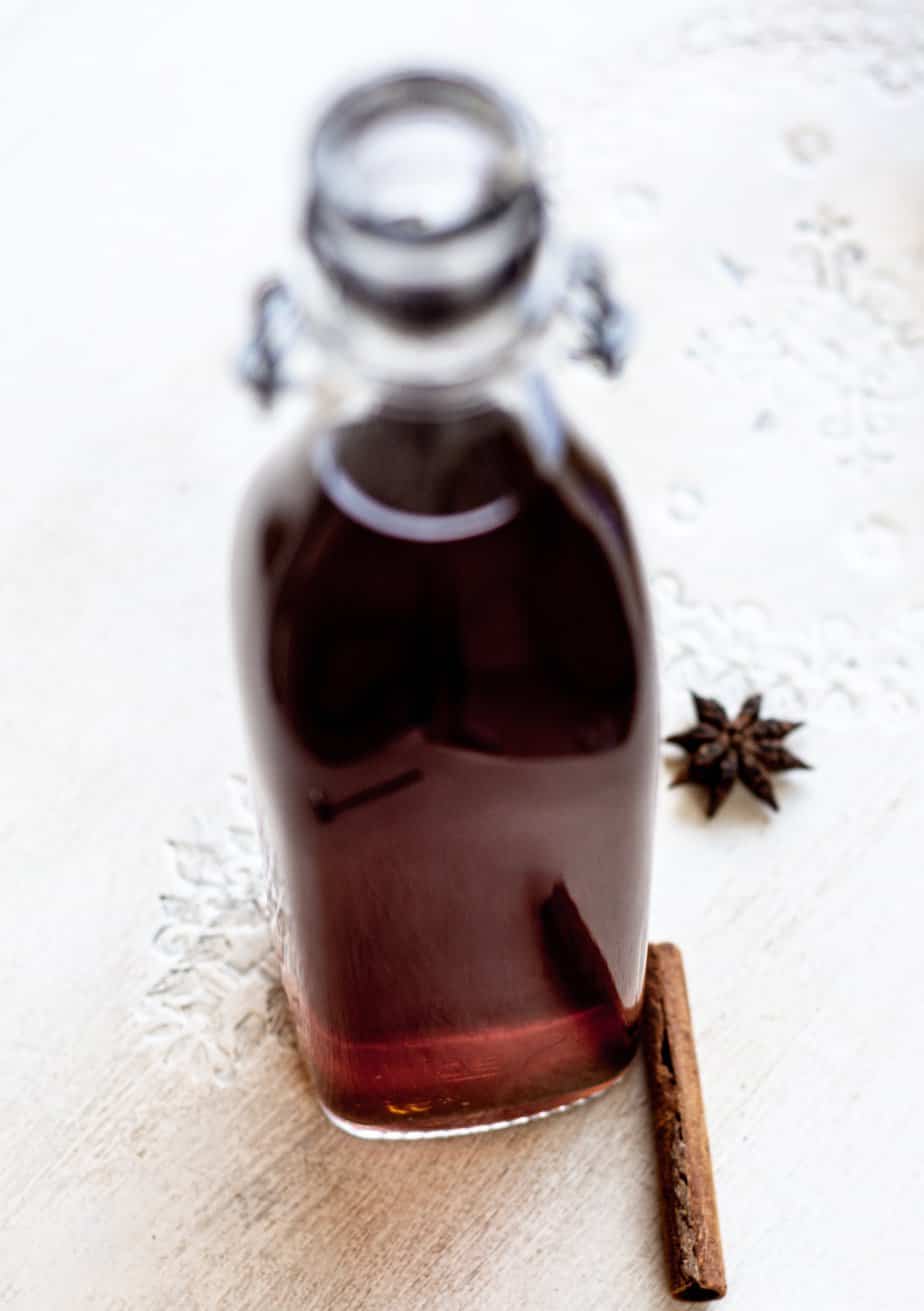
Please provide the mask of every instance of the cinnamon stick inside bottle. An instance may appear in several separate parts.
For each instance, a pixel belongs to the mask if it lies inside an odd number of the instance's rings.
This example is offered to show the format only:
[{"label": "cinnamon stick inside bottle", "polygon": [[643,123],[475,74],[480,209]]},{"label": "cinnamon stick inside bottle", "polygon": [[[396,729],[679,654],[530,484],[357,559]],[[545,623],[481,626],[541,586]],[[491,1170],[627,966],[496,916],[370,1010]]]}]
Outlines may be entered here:
[{"label": "cinnamon stick inside bottle", "polygon": [[666,943],[649,946],[642,1035],[654,1123],[663,1230],[671,1293],[676,1299],[701,1303],[723,1297],[727,1293],[711,1158],[682,957],[676,945]]}]

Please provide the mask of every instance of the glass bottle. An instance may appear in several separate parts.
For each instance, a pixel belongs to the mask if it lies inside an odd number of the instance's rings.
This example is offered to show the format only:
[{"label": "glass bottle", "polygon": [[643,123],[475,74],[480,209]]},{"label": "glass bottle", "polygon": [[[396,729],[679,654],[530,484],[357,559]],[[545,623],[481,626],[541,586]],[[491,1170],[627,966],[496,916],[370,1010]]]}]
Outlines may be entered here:
[{"label": "glass bottle", "polygon": [[593,263],[565,257],[553,240],[524,119],[501,95],[470,79],[411,72],[363,84],[336,101],[316,130],[302,234],[309,254],[297,294],[273,284],[261,293],[246,374],[266,399],[280,387],[283,355],[308,335],[323,359],[325,401],[291,445],[273,455],[252,483],[240,515],[232,564],[235,643],[284,982],[302,1050],[323,1107],[334,1123],[364,1136],[411,1136],[492,1128],[567,1106],[611,1085],[635,1050],[645,957],[657,732],[655,666],[648,602],[626,514],[612,480],[560,412],[538,362],[563,303],[582,303],[595,354],[612,365],[619,353],[621,322]]}]

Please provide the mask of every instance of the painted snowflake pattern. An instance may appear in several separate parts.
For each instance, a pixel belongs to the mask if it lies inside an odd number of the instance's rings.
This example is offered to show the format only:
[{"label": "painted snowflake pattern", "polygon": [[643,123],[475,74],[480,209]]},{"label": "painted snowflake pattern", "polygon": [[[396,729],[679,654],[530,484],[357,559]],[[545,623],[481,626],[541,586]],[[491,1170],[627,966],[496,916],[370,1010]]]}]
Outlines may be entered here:
[{"label": "painted snowflake pattern", "polygon": [[908,432],[907,408],[921,393],[924,317],[920,311],[921,271],[913,256],[886,267],[873,257],[854,231],[852,219],[829,206],[821,205],[813,216],[797,221],[781,268],[749,269],[749,277],[738,282],[742,299],[738,311],[722,325],[702,325],[687,348],[687,357],[721,379],[724,387],[742,387],[755,400],[755,427],[770,426],[778,415],[811,415],[839,467],[866,473],[898,460],[901,435]]},{"label": "painted snowflake pattern", "polygon": [[907,727],[907,715],[921,713],[920,687],[924,684],[924,607],[917,606],[901,614],[886,630],[864,630],[849,617],[838,613],[820,617],[815,623],[787,632],[762,605],[747,601],[724,607],[696,600],[676,575],[663,570],[651,579],[656,614],[665,699],[665,720],[672,723],[687,710],[689,688],[708,687],[715,696],[734,705],[759,686],[779,718],[802,719],[835,727],[872,712],[883,726]]},{"label": "painted snowflake pattern", "polygon": [[232,804],[229,822],[207,830],[198,838],[168,841],[174,887],[160,896],[161,922],[154,935],[154,949],[164,967],[145,997],[145,1036],[168,1063],[182,1065],[196,1078],[227,1084],[269,1035],[289,1048],[295,1041],[271,938],[266,901],[266,879],[257,830],[245,780],[235,775],[231,781]]}]

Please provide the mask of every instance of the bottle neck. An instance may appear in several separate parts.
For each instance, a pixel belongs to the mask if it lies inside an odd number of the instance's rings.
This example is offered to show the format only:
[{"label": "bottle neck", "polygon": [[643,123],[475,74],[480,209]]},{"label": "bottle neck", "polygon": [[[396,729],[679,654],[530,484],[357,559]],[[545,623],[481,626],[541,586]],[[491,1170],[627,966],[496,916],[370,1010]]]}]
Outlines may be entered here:
[{"label": "bottle neck", "polygon": [[517,111],[490,89],[470,79],[412,72],[367,83],[336,102],[321,122],[315,141],[303,233],[310,256],[305,291],[312,318],[333,351],[347,356],[360,371],[407,393],[465,390],[523,356],[555,310],[562,293],[561,261],[547,236],[545,209],[533,166],[529,132]]},{"label": "bottle neck", "polygon": [[367,83],[338,100],[322,120],[313,147],[310,186],[304,208],[302,258],[285,283],[273,278],[255,296],[253,333],[241,359],[241,372],[264,404],[323,370],[328,395],[337,395],[336,378],[346,370],[351,390],[359,383],[389,392],[405,410],[470,409],[503,380],[533,368],[539,345],[550,339],[556,354],[592,360],[610,375],[620,372],[626,355],[629,320],[610,295],[602,262],[592,249],[563,245],[552,233],[532,157],[530,134],[517,110],[490,89],[466,78],[412,72]]},{"label": "bottle neck", "polygon": [[319,273],[317,266],[302,264],[294,279],[297,298],[306,308],[312,339],[326,352],[330,367],[344,366],[370,384],[389,392],[406,407],[428,408],[435,405],[468,408],[499,380],[535,369],[547,329],[565,300],[565,254],[549,244],[538,255],[529,283],[518,295],[507,295],[451,327],[429,332],[409,331],[380,314],[361,299],[346,294]]}]

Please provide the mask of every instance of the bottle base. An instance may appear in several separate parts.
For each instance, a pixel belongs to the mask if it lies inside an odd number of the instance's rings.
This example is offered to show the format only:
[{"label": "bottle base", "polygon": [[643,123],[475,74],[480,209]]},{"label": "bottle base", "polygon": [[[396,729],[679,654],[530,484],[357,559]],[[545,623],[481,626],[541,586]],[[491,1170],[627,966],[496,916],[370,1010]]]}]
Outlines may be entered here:
[{"label": "bottle base", "polygon": [[584,1105],[601,1097],[622,1080],[628,1066],[608,1080],[588,1090],[583,1090],[558,1100],[552,1105],[526,1109],[521,1113],[505,1116],[502,1111],[497,1119],[478,1118],[467,1123],[406,1127],[399,1124],[390,1125],[372,1124],[351,1120],[336,1113],[322,1102],[321,1106],[327,1119],[337,1128],[354,1137],[367,1140],[415,1140],[449,1138],[497,1131],[522,1125],[551,1117]]}]

